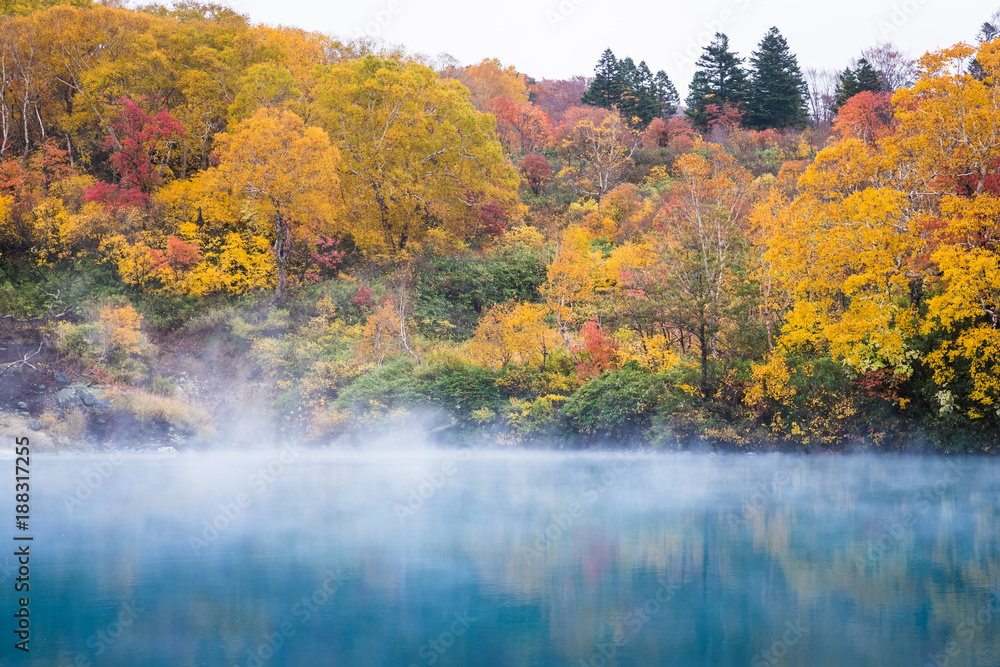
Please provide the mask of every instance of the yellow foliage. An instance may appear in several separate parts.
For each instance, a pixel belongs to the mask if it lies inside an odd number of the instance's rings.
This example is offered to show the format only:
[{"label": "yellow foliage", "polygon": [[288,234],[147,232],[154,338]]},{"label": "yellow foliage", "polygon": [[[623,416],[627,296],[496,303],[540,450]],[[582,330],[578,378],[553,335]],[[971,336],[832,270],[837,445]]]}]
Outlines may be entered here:
[{"label": "yellow foliage", "polygon": [[467,354],[472,363],[495,370],[511,363],[536,366],[543,370],[551,351],[559,344],[559,337],[556,331],[547,324],[548,308],[542,304],[522,303],[509,303],[492,306],[481,318],[474,336],[468,343]]}]

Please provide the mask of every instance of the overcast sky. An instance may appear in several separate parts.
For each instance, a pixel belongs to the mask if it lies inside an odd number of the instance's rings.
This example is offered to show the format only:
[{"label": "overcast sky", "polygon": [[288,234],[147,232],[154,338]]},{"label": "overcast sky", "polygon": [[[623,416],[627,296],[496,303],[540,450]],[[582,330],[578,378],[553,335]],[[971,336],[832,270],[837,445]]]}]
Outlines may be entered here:
[{"label": "overcast sky", "polygon": [[778,26],[803,69],[811,66],[840,70],[864,48],[880,41],[893,41],[912,57],[962,41],[971,42],[980,25],[1000,7],[1000,0],[839,0],[823,2],[808,0],[645,0],[507,0],[501,4],[467,0],[355,0],[324,3],[313,0],[227,0],[229,4],[258,23],[291,25],[341,36],[369,35],[405,45],[408,51],[434,56],[446,52],[466,65],[493,56],[534,78],[565,78],[574,75],[591,75],[602,51],[609,46],[619,58],[630,56],[637,62],[644,59],[652,70],[664,69],[683,97],[694,71],[694,62],[715,31],[725,32],[739,55],[747,59],[770,26]]}]

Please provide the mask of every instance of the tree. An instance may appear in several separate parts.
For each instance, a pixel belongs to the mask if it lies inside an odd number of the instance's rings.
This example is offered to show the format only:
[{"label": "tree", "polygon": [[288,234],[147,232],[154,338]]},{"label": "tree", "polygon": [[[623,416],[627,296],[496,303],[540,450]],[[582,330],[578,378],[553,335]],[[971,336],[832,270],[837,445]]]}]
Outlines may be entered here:
[{"label": "tree", "polygon": [[535,195],[539,195],[541,191],[541,185],[552,173],[552,169],[548,161],[543,156],[531,153],[521,159],[519,166],[521,171],[532,190]]},{"label": "tree", "polygon": [[464,88],[454,80],[439,80],[434,70],[415,63],[381,59],[371,56],[331,67],[323,73],[315,112],[341,150],[339,198],[344,205],[338,226],[343,234],[350,234],[361,249],[372,254],[394,254],[405,251],[411,241],[420,241],[430,229],[436,228],[461,241],[484,234],[483,209],[513,211],[519,179],[514,168],[505,159],[495,133],[495,118],[475,111]]},{"label": "tree", "polygon": [[797,127],[803,126],[807,120],[805,103],[808,88],[799,69],[796,58],[789,50],[787,43],[776,28],[772,26],[751,57],[751,80],[747,102],[746,124],[754,129]]},{"label": "tree", "polygon": [[602,55],[595,70],[595,77],[581,100],[585,104],[619,112],[631,124],[634,118],[639,125],[645,126],[657,116],[669,117],[675,113],[679,101],[676,90],[666,74],[661,70],[654,75],[643,60],[637,67],[629,56],[619,62],[611,50],[607,49]]},{"label": "tree", "polygon": [[544,304],[524,303],[504,303],[491,306],[480,319],[473,337],[468,343],[468,353],[474,363],[496,370],[513,363],[536,366],[541,370],[545,369],[549,357],[559,342],[558,333],[547,323],[548,309]]},{"label": "tree", "polygon": [[610,110],[615,108],[620,102],[625,92],[625,87],[620,74],[619,62],[609,47],[602,54],[595,69],[595,76],[586,92],[582,97],[581,102],[585,104],[589,104]]},{"label": "tree", "polygon": [[516,155],[542,150],[549,143],[551,131],[549,118],[536,106],[529,102],[519,106],[512,101],[501,97],[492,99],[488,106],[489,112],[497,118],[497,135],[507,154]]},{"label": "tree", "polygon": [[593,238],[586,229],[574,225],[564,230],[554,256],[547,268],[547,282],[542,286],[541,291],[555,319],[557,332],[561,336],[574,363],[579,362],[571,335],[577,324],[593,315],[594,295],[606,282],[601,253],[592,249]]},{"label": "tree", "polygon": [[500,97],[510,100],[516,105],[523,105],[529,101],[525,75],[517,72],[513,66],[505,66],[496,58],[487,58],[477,64],[461,68],[447,68],[442,74],[442,78],[450,78],[458,81],[469,89],[471,102],[477,111],[486,112],[491,100]]},{"label": "tree", "polygon": [[575,76],[570,79],[562,80],[543,79],[534,83],[530,87],[530,100],[548,116],[553,124],[560,124],[564,115],[569,109],[579,106],[582,102],[582,97],[589,88],[589,78],[581,76]]},{"label": "tree", "polygon": [[218,171],[235,194],[256,208],[261,221],[270,219],[274,237],[273,250],[278,269],[278,277],[275,296],[279,302],[284,298],[287,284],[287,268],[294,236],[303,234],[308,230],[319,231],[330,228],[334,211],[333,194],[337,186],[336,169],[339,159],[336,149],[331,146],[328,135],[321,128],[305,126],[301,118],[291,112],[261,108],[249,119],[238,124],[231,134],[221,134],[216,137],[220,162]]},{"label": "tree", "polygon": [[671,200],[658,217],[658,231],[653,242],[659,265],[661,297],[669,309],[665,317],[684,334],[693,337],[699,347],[702,391],[707,397],[709,389],[708,372],[709,359],[717,354],[719,337],[727,324],[732,324],[737,301],[738,285],[745,258],[745,242],[740,226],[748,206],[750,174],[718,145],[699,143],[692,152],[678,158],[675,169],[678,179],[670,194]]},{"label": "tree", "polygon": [[845,137],[853,136],[866,143],[873,144],[879,140],[892,134],[894,121],[894,110],[891,100],[891,96],[887,93],[873,93],[869,91],[864,91],[854,96],[843,105],[837,115],[834,127]]},{"label": "tree", "polygon": [[861,55],[871,66],[876,73],[883,91],[891,93],[898,89],[908,87],[912,85],[916,76],[915,61],[904,54],[892,43],[879,43],[874,46],[864,49]]},{"label": "tree", "polygon": [[849,67],[840,75],[840,79],[835,92],[835,102],[832,108],[835,113],[853,96],[863,91],[877,92],[886,92],[877,72],[865,58],[860,58],[854,70]]},{"label": "tree", "polygon": [[148,204],[150,192],[162,182],[162,173],[169,158],[170,142],[183,136],[183,127],[163,108],[155,115],[148,114],[135,101],[123,97],[119,102],[120,108],[109,126],[105,144],[112,152],[110,160],[118,182],[111,186],[101,183],[91,187],[85,195],[85,199],[99,201],[106,204],[125,203]]},{"label": "tree", "polygon": [[697,70],[692,80],[687,101],[687,116],[697,128],[703,131],[708,127],[710,116],[706,111],[706,105],[715,105],[720,108],[727,104],[740,109],[745,102],[748,95],[746,74],[741,65],[743,60],[729,50],[729,40],[725,34],[716,33],[713,42],[704,48],[702,54],[696,63]]},{"label": "tree", "polygon": [[568,162],[566,169],[577,175],[577,186],[582,192],[599,196],[612,189],[619,181],[625,168],[631,163],[632,156],[638,146],[640,135],[626,123],[620,114],[601,110],[597,113],[590,113],[583,109],[567,114],[563,128],[560,133],[559,149]]}]

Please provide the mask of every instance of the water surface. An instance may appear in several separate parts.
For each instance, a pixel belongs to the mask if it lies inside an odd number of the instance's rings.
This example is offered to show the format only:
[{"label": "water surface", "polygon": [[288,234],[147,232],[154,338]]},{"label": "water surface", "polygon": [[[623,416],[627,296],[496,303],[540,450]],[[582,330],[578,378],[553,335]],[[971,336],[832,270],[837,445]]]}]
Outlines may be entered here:
[{"label": "water surface", "polygon": [[[35,456],[32,461],[31,659],[3,649],[17,665],[419,665],[872,665],[1000,665],[1000,467],[996,460],[919,457],[638,455],[460,451],[325,453],[298,451],[232,454]],[[0,558],[1,584],[10,592],[15,574],[12,557]]]}]

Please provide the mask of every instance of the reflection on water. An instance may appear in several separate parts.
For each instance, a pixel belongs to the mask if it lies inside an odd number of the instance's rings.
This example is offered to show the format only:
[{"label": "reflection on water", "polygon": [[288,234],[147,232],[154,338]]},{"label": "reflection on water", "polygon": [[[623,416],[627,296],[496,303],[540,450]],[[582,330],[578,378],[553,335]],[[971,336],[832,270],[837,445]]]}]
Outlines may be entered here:
[{"label": "reflection on water", "polygon": [[[32,653],[24,664],[53,665],[755,665],[1000,665],[1000,464],[996,460],[907,457],[814,457],[502,453],[465,450],[421,453],[318,454],[300,450],[259,454],[36,458],[33,467]],[[4,587],[12,585],[11,561],[0,559]]]}]

